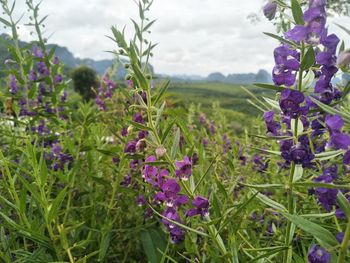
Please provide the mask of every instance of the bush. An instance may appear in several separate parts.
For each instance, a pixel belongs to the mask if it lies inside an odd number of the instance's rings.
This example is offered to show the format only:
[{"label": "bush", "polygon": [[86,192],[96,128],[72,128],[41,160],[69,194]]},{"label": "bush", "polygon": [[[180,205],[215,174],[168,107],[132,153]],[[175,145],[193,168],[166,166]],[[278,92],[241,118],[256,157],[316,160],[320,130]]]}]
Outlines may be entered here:
[{"label": "bush", "polygon": [[88,101],[96,97],[96,92],[95,92],[98,86],[98,81],[97,74],[95,70],[87,66],[79,66],[78,68],[74,69],[73,70],[71,74],[72,79],[74,88],[74,90],[80,94],[84,100],[84,101]]}]

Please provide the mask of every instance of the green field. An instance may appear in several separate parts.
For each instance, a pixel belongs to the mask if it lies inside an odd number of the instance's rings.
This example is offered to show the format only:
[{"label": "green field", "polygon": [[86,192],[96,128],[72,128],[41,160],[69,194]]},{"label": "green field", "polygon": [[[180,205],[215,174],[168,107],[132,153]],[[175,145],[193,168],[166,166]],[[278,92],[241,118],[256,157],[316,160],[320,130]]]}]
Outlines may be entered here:
[{"label": "green field", "polygon": [[[211,105],[215,102],[219,102],[220,106],[225,110],[229,110],[254,116],[260,114],[259,110],[246,101],[253,98],[248,93],[241,88],[242,85],[217,83],[171,83],[169,90],[169,95],[174,101],[176,105],[185,107],[192,103],[201,104],[204,110],[211,108]],[[244,86],[258,98],[265,96],[271,96],[272,93],[257,87],[251,86]]]}]

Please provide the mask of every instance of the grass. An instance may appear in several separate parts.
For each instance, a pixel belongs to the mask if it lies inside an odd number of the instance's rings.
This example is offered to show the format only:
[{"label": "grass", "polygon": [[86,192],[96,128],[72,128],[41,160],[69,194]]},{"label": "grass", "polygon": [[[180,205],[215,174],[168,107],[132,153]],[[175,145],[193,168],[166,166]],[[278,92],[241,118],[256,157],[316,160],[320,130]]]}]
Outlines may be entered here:
[{"label": "grass", "polygon": [[[227,111],[231,111],[256,116],[260,114],[258,109],[246,102],[251,99],[250,95],[245,92],[240,86],[242,85],[218,83],[172,83],[169,88],[168,96],[173,99],[173,103],[178,106],[182,106],[187,107],[190,103],[201,104],[203,109],[209,109],[214,102],[219,102],[221,107],[222,108]],[[244,86],[257,97],[267,96],[271,95],[271,93],[260,88],[252,86]]]}]

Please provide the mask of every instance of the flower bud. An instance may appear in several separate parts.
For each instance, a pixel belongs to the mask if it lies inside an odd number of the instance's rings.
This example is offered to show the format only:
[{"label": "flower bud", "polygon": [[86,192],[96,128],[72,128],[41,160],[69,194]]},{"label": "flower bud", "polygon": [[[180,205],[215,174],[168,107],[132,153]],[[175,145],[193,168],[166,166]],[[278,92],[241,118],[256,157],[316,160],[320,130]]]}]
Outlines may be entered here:
[{"label": "flower bud", "polygon": [[127,134],[129,134],[133,131],[133,127],[131,124],[127,129]]},{"label": "flower bud", "polygon": [[161,158],[166,154],[166,150],[164,146],[162,145],[160,146],[155,150],[157,158]]},{"label": "flower bud", "polygon": [[276,14],[277,8],[277,3],[273,1],[269,1],[264,7],[263,10],[264,16],[270,20],[274,19]]},{"label": "flower bud", "polygon": [[350,50],[346,50],[348,51],[344,51],[340,53],[338,57],[337,64],[340,67],[348,67],[350,63]]},{"label": "flower bud", "polygon": [[146,142],[143,140],[139,140],[136,144],[136,151],[139,152],[143,152],[146,147]]}]

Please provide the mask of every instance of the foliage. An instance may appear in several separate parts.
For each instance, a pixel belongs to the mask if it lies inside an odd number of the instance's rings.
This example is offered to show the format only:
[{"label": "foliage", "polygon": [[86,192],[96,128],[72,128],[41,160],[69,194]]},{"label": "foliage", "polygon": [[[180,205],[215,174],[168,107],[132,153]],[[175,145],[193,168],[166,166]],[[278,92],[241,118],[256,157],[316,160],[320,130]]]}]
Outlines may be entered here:
[{"label": "foliage", "polygon": [[[237,87],[219,84],[172,84],[167,80],[154,80],[149,62],[156,47],[150,40],[149,32],[155,22],[147,17],[153,2],[146,0],[136,1],[139,18],[131,21],[135,33],[129,41],[124,31],[112,26],[110,39],[117,45],[112,52],[127,71],[126,83],[117,83],[113,78],[116,69],[112,68],[94,84],[95,103],[72,100],[62,63],[54,54],[54,48],[48,49],[41,30],[45,18],[39,15],[40,5],[30,0],[26,2],[30,15],[29,27],[35,31],[35,39],[24,47],[19,45],[17,26],[21,18],[14,17],[15,3],[0,0],[4,15],[0,21],[13,32],[6,43],[13,60],[4,73],[5,78],[1,86],[3,108],[1,116],[0,179],[0,262],[290,262],[349,262],[350,208],[349,185],[350,145],[349,128],[350,112],[348,96],[350,84],[335,86],[330,82],[335,72],[338,39],[333,35],[320,36],[325,27],[324,1],[311,1],[309,5],[317,11],[316,23],[309,27],[307,11],[294,0],[288,6],[293,18],[285,28],[287,32],[281,36],[269,34],[281,44],[274,52],[276,65],[273,71],[274,85],[257,83],[255,87]],[[343,64],[341,71],[348,72],[347,66]]]},{"label": "foliage", "polygon": [[89,67],[85,66],[80,66],[72,70],[71,75],[71,76],[73,83],[74,90],[80,94],[85,101],[88,101],[96,96],[95,91],[93,91],[97,89],[98,81],[97,74],[95,70]]}]

